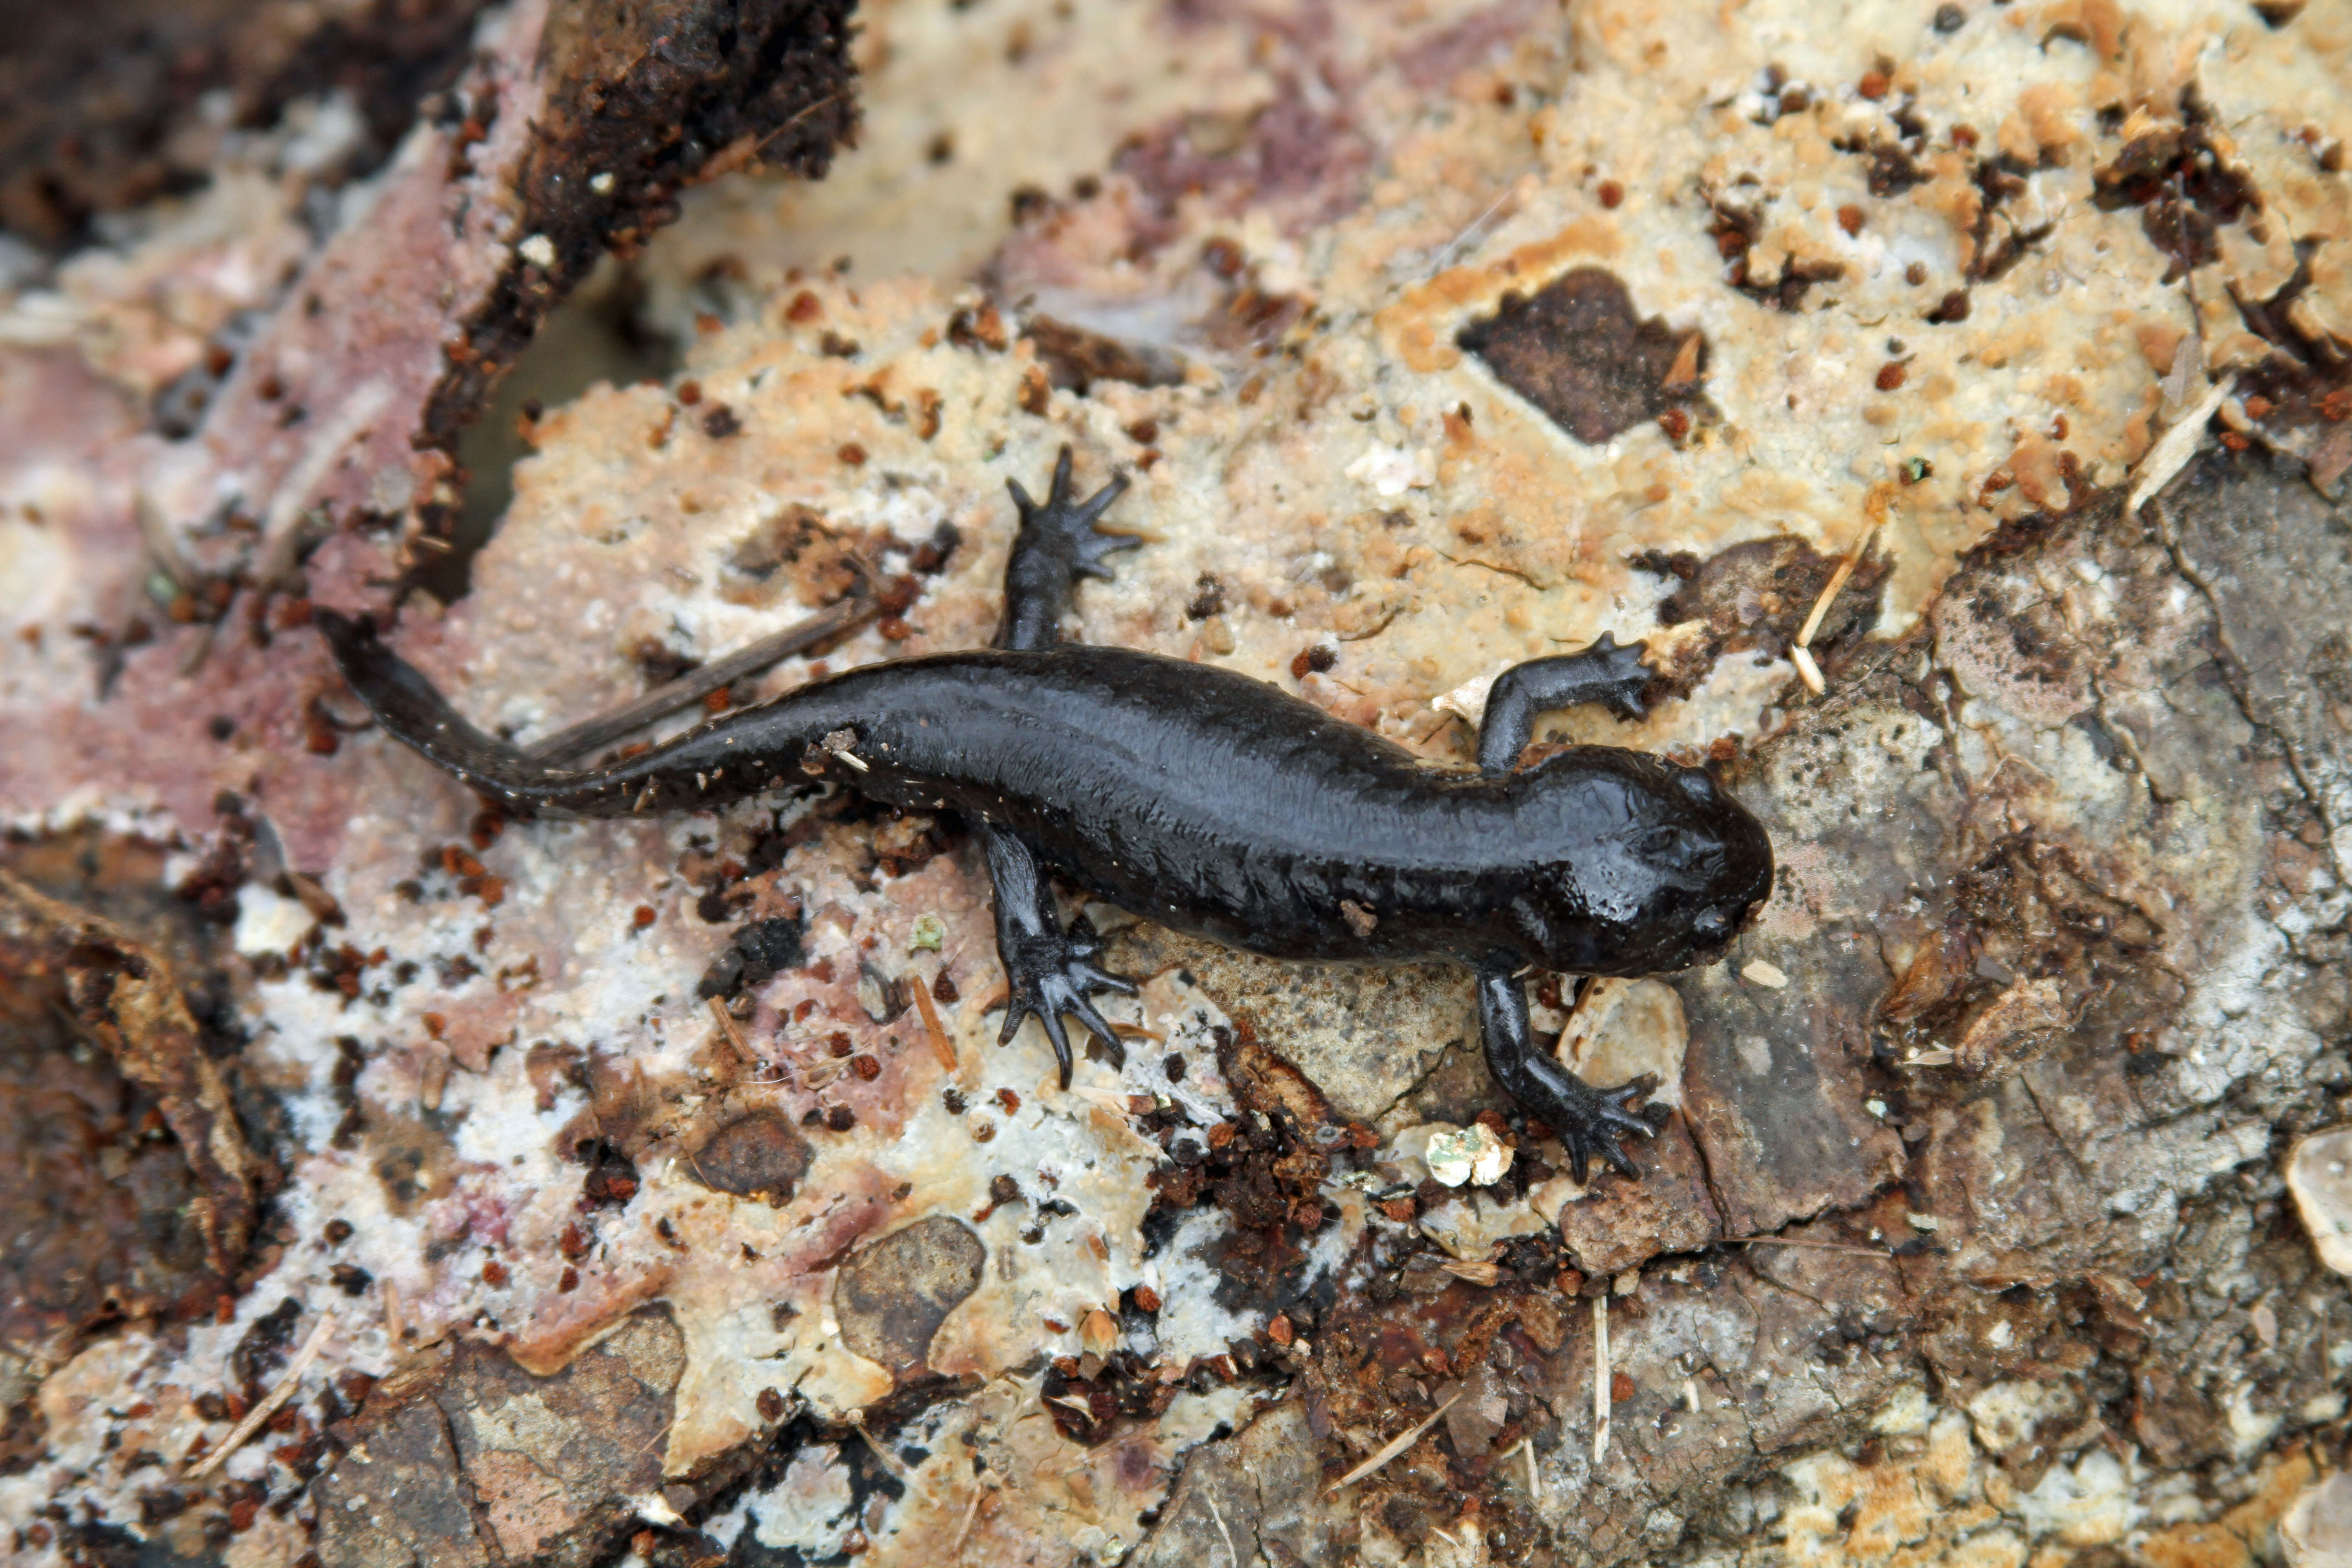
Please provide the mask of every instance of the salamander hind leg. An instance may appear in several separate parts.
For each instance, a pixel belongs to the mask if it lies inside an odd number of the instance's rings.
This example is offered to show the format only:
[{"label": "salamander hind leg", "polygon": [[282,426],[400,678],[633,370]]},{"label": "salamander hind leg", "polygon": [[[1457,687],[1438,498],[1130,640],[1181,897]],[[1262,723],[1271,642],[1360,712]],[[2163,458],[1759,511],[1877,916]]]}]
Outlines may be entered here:
[{"label": "salamander hind leg", "polygon": [[1530,1025],[1524,984],[1509,968],[1498,966],[1480,973],[1477,984],[1484,1045],[1490,1070],[1499,1084],[1529,1112],[1550,1126],[1562,1142],[1575,1181],[1584,1184],[1591,1158],[1596,1154],[1626,1176],[1638,1180],[1642,1173],[1622,1150],[1617,1140],[1624,1131],[1653,1137],[1655,1129],[1628,1104],[1656,1087],[1647,1076],[1606,1091],[1584,1083],[1537,1043]]},{"label": "salamander hind leg", "polygon": [[1531,737],[1534,721],[1542,713],[1591,702],[1601,702],[1622,719],[1639,719],[1647,711],[1644,693],[1654,674],[1642,663],[1644,643],[1618,644],[1612,633],[1606,633],[1580,653],[1526,661],[1503,671],[1490,687],[1479,729],[1478,757],[1481,771],[1491,775],[1510,771]]},{"label": "salamander hind leg", "polygon": [[999,648],[1029,650],[1052,647],[1059,639],[1059,626],[1078,577],[1111,578],[1107,557],[1141,542],[1134,537],[1098,531],[1097,521],[1128,488],[1129,479],[1122,473],[1082,501],[1072,498],[1072,453],[1066,445],[1059,454],[1045,502],[1035,502],[1017,481],[1007,482],[1020,516],[1019,530],[1005,570],[1003,615],[995,642]]},{"label": "salamander hind leg", "polygon": [[1096,990],[1134,995],[1136,984],[1094,964],[1101,947],[1083,919],[1066,932],[1060,925],[1047,873],[1032,850],[1019,837],[975,818],[973,826],[986,856],[993,885],[998,946],[1011,989],[1000,1044],[1009,1043],[1027,1016],[1036,1015],[1055,1053],[1063,1089],[1070,1086],[1074,1061],[1062,1016],[1071,1015],[1102,1044],[1115,1064],[1124,1066],[1124,1051],[1113,1028],[1087,998]]}]

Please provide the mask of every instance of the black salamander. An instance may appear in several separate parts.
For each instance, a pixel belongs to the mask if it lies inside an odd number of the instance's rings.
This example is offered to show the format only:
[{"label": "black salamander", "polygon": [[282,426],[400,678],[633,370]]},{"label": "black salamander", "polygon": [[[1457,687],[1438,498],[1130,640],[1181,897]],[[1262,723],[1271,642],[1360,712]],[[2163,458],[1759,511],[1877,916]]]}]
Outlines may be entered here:
[{"label": "black salamander", "polygon": [[1517,768],[1538,713],[1595,700],[1629,718],[1643,712],[1642,647],[1604,638],[1585,652],[1517,664],[1493,683],[1479,736],[1477,771],[1432,768],[1393,743],[1249,676],[1154,654],[1063,642],[1059,629],[1079,576],[1109,577],[1105,558],[1139,542],[1096,529],[1126,479],[1075,501],[1066,448],[1043,506],[1011,484],[1019,516],[995,647],[856,668],[730,714],[637,755],[587,769],[550,766],[467,722],[423,676],[380,642],[372,622],[321,609],[316,617],[349,684],[391,733],[483,795],[521,811],[599,817],[703,809],[817,779],[903,807],[957,811],[980,842],[994,886],[997,944],[1012,986],[1003,1038],[1038,1016],[1069,1083],[1068,1014],[1118,1058],[1119,1043],[1088,994],[1135,987],[1100,968],[1090,927],[1064,928],[1050,883],[1056,873],[1097,898],[1174,928],[1274,957],[1307,960],[1451,960],[1475,971],[1487,1063],[1499,1084],[1561,1137],[1580,1182],[1592,1153],[1637,1176],[1617,1137],[1653,1129],[1630,1105],[1647,1082],[1601,1090],[1572,1076],[1532,1033],[1522,976],[1532,967],[1585,975],[1638,976],[1715,960],[1769,892],[1773,859],[1763,827],[1704,772],[1624,749],[1580,745]]}]

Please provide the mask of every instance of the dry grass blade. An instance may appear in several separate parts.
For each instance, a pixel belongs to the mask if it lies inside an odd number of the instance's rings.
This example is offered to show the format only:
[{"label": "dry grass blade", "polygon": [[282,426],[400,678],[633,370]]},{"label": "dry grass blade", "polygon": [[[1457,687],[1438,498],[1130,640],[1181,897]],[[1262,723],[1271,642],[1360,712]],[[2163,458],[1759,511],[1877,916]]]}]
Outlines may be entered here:
[{"label": "dry grass blade", "polygon": [[1795,641],[1795,647],[1800,649],[1808,648],[1832,603],[1852,575],[1863,555],[1866,552],[1876,531],[1874,526],[1853,550],[1842,558],[1812,607]]},{"label": "dry grass blade", "polygon": [[1457,1393],[1422,1422],[1391,1440],[1327,1489],[1327,1498],[1374,1473],[1411,1448],[1464,1394]]},{"label": "dry grass blade", "polygon": [[991,1489],[976,1486],[953,1541],[950,1544],[948,1554],[950,1561],[955,1559],[977,1519],[981,1506]]},{"label": "dry grass blade", "polygon": [[750,1065],[752,1060],[752,1056],[736,1021],[727,1009],[726,1003],[716,995],[708,999],[709,1012],[736,1057],[739,1068]]},{"label": "dry grass blade", "polygon": [[909,986],[932,1050],[945,1070],[950,1074],[957,1072],[960,1064],[954,1046],[943,1027],[929,986],[923,984],[918,974]]},{"label": "dry grass blade", "polygon": [[701,701],[713,691],[766,669],[781,660],[840,633],[878,612],[878,604],[862,588],[856,595],[778,632],[698,668],[618,710],[551,733],[526,750],[537,760],[553,766],[568,763],[621,740],[672,712]]},{"label": "dry grass blade", "polygon": [[861,1416],[851,1423],[852,1426],[884,1468],[903,1483],[909,1479],[906,1468],[898,1457],[890,1452],[873,1436]]},{"label": "dry grass blade", "polygon": [[304,1373],[322,1351],[335,1326],[334,1313],[330,1311],[322,1314],[316,1326],[290,1361],[284,1374],[268,1393],[253,1407],[220,1446],[188,1472],[188,1480],[200,1482],[254,1435],[295,1393]]},{"label": "dry grass blade", "polygon": [[1215,1502],[1213,1496],[1204,1491],[1202,1495],[1223,1540],[1228,1558],[1228,1568],[1241,1568],[1241,1564],[1229,1531]]},{"label": "dry grass blade", "polygon": [[1887,1258],[1893,1255],[1888,1249],[1854,1244],[1775,1237],[1749,1237],[1731,1239],[1731,1244],[1753,1246],[1772,1246],[1843,1252],[1879,1258]]},{"label": "dry grass blade", "polygon": [[2187,465],[2203,439],[2208,422],[2235,389],[2234,374],[2211,386],[2196,405],[2187,410],[2153,445],[2134,475],[2126,507],[2126,517],[2133,516],[2151,499],[2160,492]]},{"label": "dry grass blade", "polygon": [[1610,1436],[1612,1399],[1611,1392],[1612,1373],[1608,1337],[1608,1296],[1595,1297],[1592,1303],[1594,1335],[1594,1415],[1593,1460],[1597,1466],[1604,1458]]},{"label": "dry grass blade", "polygon": [[1822,695],[1826,692],[1825,680],[1809,648],[1801,644],[1791,647],[1789,658],[1807,689],[1816,696]]}]

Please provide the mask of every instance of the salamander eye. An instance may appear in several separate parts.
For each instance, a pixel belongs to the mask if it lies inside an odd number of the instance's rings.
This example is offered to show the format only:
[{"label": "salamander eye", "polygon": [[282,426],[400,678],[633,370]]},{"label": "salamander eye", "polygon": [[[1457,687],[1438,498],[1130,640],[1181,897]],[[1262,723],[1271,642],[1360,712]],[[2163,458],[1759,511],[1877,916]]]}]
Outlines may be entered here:
[{"label": "salamander eye", "polygon": [[1714,803],[1717,797],[1717,788],[1711,776],[1702,769],[1692,768],[1682,771],[1678,781],[1685,795],[1693,801],[1703,805]]},{"label": "salamander eye", "polygon": [[1682,829],[1669,826],[1661,826],[1645,830],[1637,841],[1636,849],[1643,858],[1653,861],[1677,861],[1684,858],[1688,837]]}]

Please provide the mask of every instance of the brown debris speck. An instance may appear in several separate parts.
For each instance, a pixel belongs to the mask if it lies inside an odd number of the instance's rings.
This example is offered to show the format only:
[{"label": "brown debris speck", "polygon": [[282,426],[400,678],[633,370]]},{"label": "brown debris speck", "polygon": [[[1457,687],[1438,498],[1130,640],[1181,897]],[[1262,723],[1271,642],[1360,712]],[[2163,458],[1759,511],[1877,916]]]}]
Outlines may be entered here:
[{"label": "brown debris speck", "polygon": [[1658,417],[1669,409],[1712,416],[1696,390],[1697,378],[1670,389],[1669,379],[1686,347],[1685,337],[1657,319],[1641,320],[1623,283],[1605,269],[1582,267],[1564,273],[1529,296],[1507,293],[1495,315],[1466,327],[1457,336],[1458,345],[1484,359],[1500,379],[1580,441],[1600,446],[1639,421]]},{"label": "brown debris speck", "polygon": [[904,1377],[922,1367],[933,1336],[950,1311],[979,1287],[987,1249],[968,1226],[947,1215],[931,1215],[856,1249],[840,1266],[832,1298],[834,1313],[847,1348]]}]

